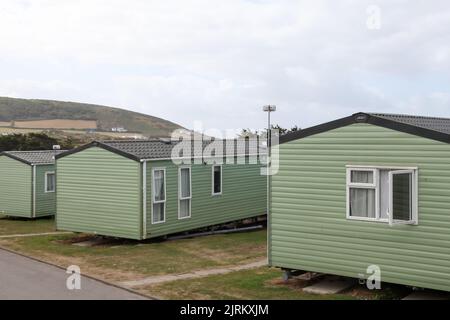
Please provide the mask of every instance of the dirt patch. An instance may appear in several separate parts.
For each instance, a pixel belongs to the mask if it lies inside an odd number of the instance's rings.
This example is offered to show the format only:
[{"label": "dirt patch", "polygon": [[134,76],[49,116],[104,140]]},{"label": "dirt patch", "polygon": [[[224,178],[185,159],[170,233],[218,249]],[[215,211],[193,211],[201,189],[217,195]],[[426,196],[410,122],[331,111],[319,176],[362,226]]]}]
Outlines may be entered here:
[{"label": "dirt patch", "polygon": [[382,290],[370,290],[364,285],[360,285],[353,288],[349,293],[350,295],[359,299],[368,300],[396,300],[400,299],[412,291],[409,288],[405,286],[390,284],[382,284]]},{"label": "dirt patch", "polygon": [[86,247],[119,247],[123,245],[136,245],[139,243],[132,240],[106,237],[93,235],[84,234],[80,234],[73,237],[54,241],[57,243],[68,245],[77,245],[84,246],[83,243],[87,243]]},{"label": "dirt patch", "polygon": [[89,235],[75,235],[75,236],[68,238],[57,240],[53,240],[57,243],[62,244],[72,244],[80,242],[87,241],[93,238],[93,236]]},{"label": "dirt patch", "polygon": [[352,289],[349,293],[351,296],[356,297],[359,299],[366,300],[374,300],[376,297],[373,291],[369,290],[368,289],[361,286],[360,286]]},{"label": "dirt patch", "polygon": [[281,286],[288,287],[294,290],[302,290],[302,289],[315,283],[319,280],[317,279],[309,280],[305,280],[296,278],[292,278],[287,281],[284,281],[284,280],[280,278],[279,280],[279,278],[271,280],[266,283],[271,286]]}]

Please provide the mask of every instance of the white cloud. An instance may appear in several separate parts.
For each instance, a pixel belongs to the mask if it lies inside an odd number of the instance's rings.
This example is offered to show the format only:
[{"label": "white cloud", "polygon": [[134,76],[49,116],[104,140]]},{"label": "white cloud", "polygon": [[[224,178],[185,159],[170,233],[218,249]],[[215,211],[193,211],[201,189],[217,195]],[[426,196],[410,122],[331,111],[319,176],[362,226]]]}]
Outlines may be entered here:
[{"label": "white cloud", "polygon": [[450,4],[443,0],[426,1],[380,0],[375,3],[381,10],[382,22],[380,30],[368,30],[366,9],[373,1],[349,0],[340,1],[252,0],[213,1],[209,0],[172,1],[120,0],[24,0],[20,1],[2,0],[0,4],[0,94],[22,97],[71,100],[119,106],[165,118],[189,127],[198,119],[207,127],[227,128],[262,127],[266,117],[260,110],[262,105],[269,103],[279,105],[274,120],[284,126],[298,125],[302,127],[326,121],[358,111],[399,112],[440,115],[448,113],[450,88]]}]

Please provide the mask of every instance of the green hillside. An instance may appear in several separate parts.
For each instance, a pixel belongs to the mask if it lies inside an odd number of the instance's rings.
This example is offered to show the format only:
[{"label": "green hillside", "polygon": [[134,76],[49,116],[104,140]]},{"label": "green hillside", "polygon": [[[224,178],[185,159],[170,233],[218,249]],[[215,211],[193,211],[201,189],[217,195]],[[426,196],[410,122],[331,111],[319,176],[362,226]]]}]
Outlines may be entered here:
[{"label": "green hillside", "polygon": [[72,120],[97,120],[98,130],[110,131],[114,127],[123,127],[132,132],[139,132],[150,137],[158,137],[169,136],[172,131],[181,127],[175,123],[159,118],[139,113],[116,108],[98,105],[79,103],[47,100],[23,99],[0,97],[0,121],[25,120],[69,119]]}]

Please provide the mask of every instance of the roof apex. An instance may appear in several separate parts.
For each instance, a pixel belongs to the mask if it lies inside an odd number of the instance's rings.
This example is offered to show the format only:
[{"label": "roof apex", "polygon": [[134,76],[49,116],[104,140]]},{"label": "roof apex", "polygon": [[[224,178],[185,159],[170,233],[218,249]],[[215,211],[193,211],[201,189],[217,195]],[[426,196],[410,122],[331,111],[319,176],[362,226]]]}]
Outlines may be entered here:
[{"label": "roof apex", "polygon": [[419,116],[392,114],[374,113],[358,112],[350,116],[342,118],[315,126],[284,135],[280,137],[280,143],[285,143],[294,140],[335,129],[357,123],[367,123],[419,136],[446,143],[450,143],[450,119],[446,118]]}]

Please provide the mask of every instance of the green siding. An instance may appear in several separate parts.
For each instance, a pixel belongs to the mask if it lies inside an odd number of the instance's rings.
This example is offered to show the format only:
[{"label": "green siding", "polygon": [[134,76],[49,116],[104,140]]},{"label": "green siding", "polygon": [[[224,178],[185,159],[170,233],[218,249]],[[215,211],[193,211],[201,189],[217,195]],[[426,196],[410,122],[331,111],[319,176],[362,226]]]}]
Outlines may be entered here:
[{"label": "green siding", "polygon": [[24,163],[10,158],[6,156],[0,156],[0,213],[11,216],[26,217],[32,218],[32,167]]},{"label": "green siding", "polygon": [[[260,174],[260,165],[248,164],[224,164],[222,170],[223,182],[222,195],[212,196],[212,165],[195,164],[191,165],[192,175],[192,190],[191,218],[178,219],[178,166],[169,161],[152,161],[147,163],[147,237],[153,237],[205,227],[264,214],[266,210],[266,177]],[[151,210],[152,206],[151,187],[151,172],[154,167],[161,168],[166,168],[166,193],[167,197],[166,204],[166,222],[157,224],[151,224]]]},{"label": "green siding", "polygon": [[36,205],[35,203],[36,210],[36,214],[35,212],[36,217],[43,216],[54,215],[56,211],[56,192],[52,192],[46,193],[45,190],[45,172],[55,172],[55,165],[40,165],[36,167]]},{"label": "green siding", "polygon": [[93,147],[62,158],[57,161],[57,229],[91,233],[96,233],[109,236],[137,239],[141,239],[141,223],[142,219],[141,198],[141,172],[140,163],[97,147]]},{"label": "green siding", "polygon": [[[368,266],[373,264],[380,265],[382,281],[450,291],[450,145],[368,124],[354,124],[280,145],[280,170],[272,179],[271,200],[270,263],[275,266],[355,277],[365,273]],[[398,225],[390,227],[387,223],[346,220],[346,166],[350,164],[396,166],[417,166],[419,178],[419,225]]]}]

